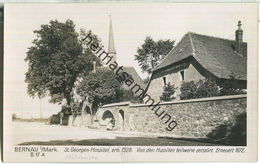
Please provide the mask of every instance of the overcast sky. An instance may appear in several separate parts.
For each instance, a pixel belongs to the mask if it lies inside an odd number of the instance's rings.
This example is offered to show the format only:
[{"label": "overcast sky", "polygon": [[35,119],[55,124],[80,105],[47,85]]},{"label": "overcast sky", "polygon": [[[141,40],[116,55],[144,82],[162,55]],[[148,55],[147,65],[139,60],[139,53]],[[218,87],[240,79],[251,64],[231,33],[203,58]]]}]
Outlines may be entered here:
[{"label": "overcast sky", "polygon": [[[39,99],[33,99],[28,96],[26,91],[25,76],[28,67],[24,60],[26,54],[27,48],[31,46],[31,42],[35,37],[33,31],[39,29],[41,24],[46,24],[51,20],[65,21],[67,19],[73,20],[76,25],[77,30],[84,28],[93,32],[101,38],[104,45],[107,49],[109,22],[109,14],[112,15],[114,37],[117,54],[117,59],[119,64],[127,66],[134,66],[143,79],[147,76],[141,72],[137,62],[133,59],[138,46],[142,44],[146,36],[151,36],[154,40],[163,39],[170,39],[179,41],[184,34],[188,32],[192,32],[229,39],[234,39],[234,36],[238,20],[242,20],[242,28],[244,31],[244,41],[248,42],[257,34],[254,30],[256,19],[256,8],[251,4],[194,4],[154,3],[94,3],[82,4],[76,3],[74,4],[6,4],[5,9],[4,71],[4,109],[25,117],[39,117],[40,102]],[[53,113],[57,113],[61,108],[57,105],[49,104],[47,99],[42,99],[43,116],[47,117]]]}]

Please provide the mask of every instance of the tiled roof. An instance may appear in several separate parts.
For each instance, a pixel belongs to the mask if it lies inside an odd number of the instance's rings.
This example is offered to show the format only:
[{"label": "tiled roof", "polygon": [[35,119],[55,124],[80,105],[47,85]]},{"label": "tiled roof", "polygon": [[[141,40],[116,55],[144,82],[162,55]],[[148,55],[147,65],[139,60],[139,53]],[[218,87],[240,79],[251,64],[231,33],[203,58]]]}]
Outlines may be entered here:
[{"label": "tiled roof", "polygon": [[238,80],[246,80],[247,76],[247,43],[242,43],[243,50],[242,54],[235,53],[235,41],[203,35],[198,34],[194,33],[187,33],[181,40],[174,49],[172,49],[162,62],[158,66],[154,71],[158,72],[162,69],[175,63],[192,56],[199,62],[201,66],[214,75],[219,78],[229,79],[234,78]]},{"label": "tiled roof", "polygon": [[[128,73],[134,80],[134,82],[138,84],[144,89],[145,87],[145,83],[144,82],[136,71],[134,67],[126,66],[124,66],[123,69],[123,71]],[[127,89],[129,89],[128,87]]]},{"label": "tiled roof", "polygon": [[[136,71],[134,67],[127,66],[123,66],[123,71],[121,72],[125,72],[133,78],[134,82],[135,83],[139,84],[141,87],[141,88],[145,89],[145,84],[144,82]],[[97,69],[110,69],[107,67],[97,67]],[[131,89],[127,86],[125,85],[121,86],[125,89],[128,89],[126,90]]]}]

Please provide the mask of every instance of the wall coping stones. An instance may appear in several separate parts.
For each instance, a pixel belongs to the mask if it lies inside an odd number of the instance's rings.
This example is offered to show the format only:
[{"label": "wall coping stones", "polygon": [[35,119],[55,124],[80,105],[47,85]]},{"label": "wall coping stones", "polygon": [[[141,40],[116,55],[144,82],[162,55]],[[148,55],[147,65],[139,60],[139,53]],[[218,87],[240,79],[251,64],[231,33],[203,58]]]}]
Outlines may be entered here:
[{"label": "wall coping stones", "polygon": [[[212,101],[234,99],[247,98],[247,95],[245,94],[241,94],[239,95],[222,96],[213,97],[201,98],[195,99],[183,100],[179,100],[164,102],[160,102],[159,106],[160,105],[168,105],[173,104],[188,103],[199,102],[208,101]],[[101,108],[105,108],[119,106],[125,106],[134,107],[138,107],[151,106],[148,104],[131,104],[130,100],[125,102],[122,102],[110,104],[103,105]]]},{"label": "wall coping stones", "polygon": [[122,102],[110,104],[103,105],[101,108],[113,107],[116,106],[129,106],[130,102],[131,101],[126,101],[128,102]]},{"label": "wall coping stones", "polygon": [[[245,94],[241,94],[239,95],[223,96],[212,97],[202,98],[195,99],[183,100],[179,100],[164,102],[160,102],[159,106],[160,105],[168,105],[173,104],[188,103],[208,101],[213,101],[235,99],[247,98],[247,95]],[[131,104],[128,106],[133,107],[138,107],[151,106],[148,104]],[[156,101],[155,104],[157,104]]]}]

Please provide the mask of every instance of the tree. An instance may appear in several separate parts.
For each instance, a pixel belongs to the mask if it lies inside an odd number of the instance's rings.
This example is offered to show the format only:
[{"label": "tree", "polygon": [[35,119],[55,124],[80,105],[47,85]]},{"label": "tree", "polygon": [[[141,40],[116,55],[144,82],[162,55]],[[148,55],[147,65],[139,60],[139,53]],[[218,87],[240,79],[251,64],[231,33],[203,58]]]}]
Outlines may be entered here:
[{"label": "tree", "polygon": [[121,102],[130,101],[133,103],[143,103],[143,101],[140,97],[135,95],[132,90],[129,90],[121,88],[120,89],[117,95],[117,102]]},{"label": "tree", "polygon": [[79,83],[76,89],[77,94],[81,97],[84,102],[87,99],[92,104],[90,110],[91,108],[91,115],[93,116],[96,112],[99,106],[101,106],[105,104],[117,102],[117,96],[119,91],[122,84],[117,79],[117,77],[115,73],[107,68],[100,68],[96,70],[96,73],[93,72],[84,77]]},{"label": "tree", "polygon": [[177,88],[174,87],[174,85],[172,85],[169,83],[167,84],[163,87],[163,92],[161,97],[160,95],[160,100],[165,101],[170,101],[176,98],[173,96]]},{"label": "tree", "polygon": [[[93,68],[92,61],[96,59],[95,55],[87,48],[84,48],[83,45],[82,36],[75,31],[75,26],[72,20],[68,20],[64,23],[58,21],[56,20],[54,21],[50,20],[49,24],[41,25],[40,30],[33,31],[36,35],[36,39],[33,40],[32,45],[27,52],[27,56],[25,60],[28,64],[29,67],[26,76],[25,82],[28,83],[27,90],[29,95],[33,97],[37,96],[40,97],[50,96],[50,102],[62,104],[63,100],[66,100],[66,106],[70,107],[70,105],[73,100],[73,88],[75,87],[75,83],[81,75],[92,70]],[[85,34],[82,30],[81,35]]]},{"label": "tree", "polygon": [[143,44],[137,49],[137,53],[135,56],[135,60],[137,60],[143,72],[146,72],[150,74],[152,71],[166,55],[170,52],[174,45],[175,41],[169,40],[160,40],[156,42],[149,36],[147,36]]}]

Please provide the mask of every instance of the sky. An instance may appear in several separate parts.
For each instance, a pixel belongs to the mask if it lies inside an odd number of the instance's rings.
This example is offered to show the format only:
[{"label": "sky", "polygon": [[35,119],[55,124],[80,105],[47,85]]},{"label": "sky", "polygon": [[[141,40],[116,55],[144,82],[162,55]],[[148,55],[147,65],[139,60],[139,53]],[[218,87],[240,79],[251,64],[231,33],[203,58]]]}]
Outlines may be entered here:
[{"label": "sky", "polygon": [[61,4],[56,3],[50,4],[5,4],[4,45],[4,109],[23,117],[40,117],[40,106],[41,106],[43,118],[60,111],[60,106],[48,103],[48,97],[41,100],[29,97],[27,93],[27,85],[24,81],[26,72],[28,68],[27,63],[24,61],[28,47],[32,46],[32,40],[36,37],[33,31],[40,29],[41,24],[48,24],[50,20],[64,21],[70,18],[76,25],[76,30],[83,28],[97,34],[106,48],[108,44],[109,14],[112,16],[113,29],[115,46],[117,53],[117,60],[120,65],[129,66],[133,66],[142,78],[148,76],[143,73],[134,58],[138,47],[142,45],[146,36],[151,36],[154,40],[165,39],[169,39],[179,41],[185,33],[192,32],[229,39],[234,39],[238,20],[242,20],[242,28],[244,31],[244,41],[249,42],[258,32],[251,29],[255,27],[257,9],[253,4],[220,4],[206,3],[202,4],[196,3],[192,4],[178,3],[161,3],[157,2],[151,3],[129,3],[123,2],[121,3],[89,3],[81,4],[77,3],[71,4],[67,3]]}]

